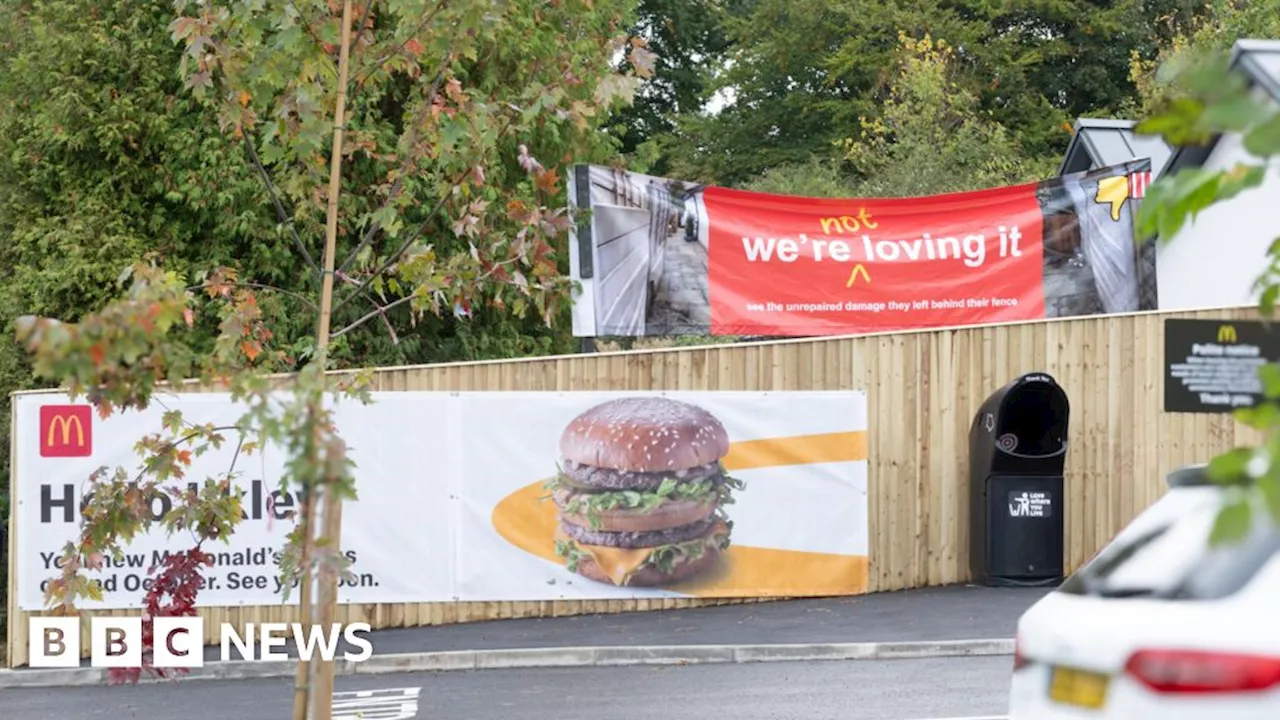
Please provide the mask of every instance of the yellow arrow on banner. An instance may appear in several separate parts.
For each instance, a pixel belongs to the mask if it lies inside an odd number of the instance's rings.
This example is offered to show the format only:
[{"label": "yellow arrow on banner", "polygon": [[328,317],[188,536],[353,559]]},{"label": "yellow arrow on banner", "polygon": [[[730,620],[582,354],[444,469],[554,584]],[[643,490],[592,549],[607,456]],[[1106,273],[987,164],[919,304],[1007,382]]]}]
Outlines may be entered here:
[{"label": "yellow arrow on banner", "polygon": [[846,288],[851,288],[859,274],[861,274],[862,278],[868,283],[872,282],[866,269],[863,264],[857,264],[853,269],[846,284]]}]

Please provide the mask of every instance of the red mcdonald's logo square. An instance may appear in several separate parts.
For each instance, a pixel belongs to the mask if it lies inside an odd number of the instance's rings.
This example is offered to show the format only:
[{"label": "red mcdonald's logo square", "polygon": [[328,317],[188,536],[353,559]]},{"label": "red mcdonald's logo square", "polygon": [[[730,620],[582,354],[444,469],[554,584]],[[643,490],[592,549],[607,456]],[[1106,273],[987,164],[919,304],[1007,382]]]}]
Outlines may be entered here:
[{"label": "red mcdonald's logo square", "polygon": [[40,408],[40,453],[42,457],[89,457],[92,453],[92,408],[88,405],[47,405]]}]

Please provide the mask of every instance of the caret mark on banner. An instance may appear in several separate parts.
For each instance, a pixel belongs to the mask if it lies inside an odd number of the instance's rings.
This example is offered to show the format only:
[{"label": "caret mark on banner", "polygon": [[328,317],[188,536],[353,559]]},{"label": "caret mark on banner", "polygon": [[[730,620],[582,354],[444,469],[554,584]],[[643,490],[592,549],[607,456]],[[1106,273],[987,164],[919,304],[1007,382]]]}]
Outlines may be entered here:
[{"label": "caret mark on banner", "polygon": [[850,201],[788,198],[709,187],[702,194],[709,218],[709,272],[712,335],[767,334],[819,335],[842,332],[852,325],[864,330],[889,330],[926,325],[962,325],[1043,318],[1042,261],[1042,216],[1033,185],[919,199]]}]

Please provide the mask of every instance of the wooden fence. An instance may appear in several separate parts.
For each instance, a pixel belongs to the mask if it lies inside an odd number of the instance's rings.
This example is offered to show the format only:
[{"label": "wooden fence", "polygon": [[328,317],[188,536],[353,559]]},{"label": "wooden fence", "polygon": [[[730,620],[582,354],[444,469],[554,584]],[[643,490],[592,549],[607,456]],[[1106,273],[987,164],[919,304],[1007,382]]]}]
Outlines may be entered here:
[{"label": "wooden fence", "polygon": [[[1256,441],[1256,435],[1227,416],[1163,413],[1163,321],[1170,317],[1247,319],[1257,316],[1251,308],[1206,311],[1134,314],[868,336],[383,369],[376,374],[376,389],[384,391],[573,390],[866,390],[869,404],[870,592],[952,584],[968,580],[968,435],[973,415],[989,394],[1022,373],[1044,371],[1057,378],[1071,399],[1065,511],[1068,570],[1076,568],[1165,490],[1164,474],[1184,464],[1205,461],[1231,446]],[[753,600],[605,600],[339,606],[339,621],[368,621],[374,628],[409,627],[492,619],[653,610]],[[204,608],[209,638],[217,623],[284,622],[295,620],[293,607]],[[8,656],[11,667],[26,663],[27,615],[17,611],[11,586]],[[15,578],[15,547],[10,548],[10,583]],[[10,537],[16,543],[16,520],[12,520]]]}]

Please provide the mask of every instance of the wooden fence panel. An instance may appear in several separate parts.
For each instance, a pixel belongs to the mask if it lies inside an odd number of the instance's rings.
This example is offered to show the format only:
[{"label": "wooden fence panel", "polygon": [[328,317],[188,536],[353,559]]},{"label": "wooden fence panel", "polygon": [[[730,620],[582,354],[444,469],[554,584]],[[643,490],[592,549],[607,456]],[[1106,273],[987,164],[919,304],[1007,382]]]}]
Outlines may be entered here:
[{"label": "wooden fence panel", "polygon": [[[968,580],[968,433],[973,414],[988,395],[1020,374],[1048,371],[1066,389],[1071,405],[1065,505],[1068,571],[1078,567],[1131,519],[1164,492],[1164,474],[1184,464],[1204,461],[1229,448],[1258,438],[1227,415],[1187,415],[1162,413],[1163,321],[1169,317],[1253,319],[1254,309],[1123,315],[868,336],[382,369],[375,374],[377,391],[542,390],[864,390],[868,393],[870,429],[869,505],[871,550],[870,592],[952,584]],[[493,619],[639,611],[747,602],[755,599],[378,604],[339,606],[339,621],[366,621],[376,628],[424,626]],[[203,608],[209,638],[219,623],[284,622],[295,620],[292,607]],[[8,657],[12,667],[26,663],[27,615],[17,611],[11,586]],[[10,583],[17,540],[16,517],[11,520]]]}]

